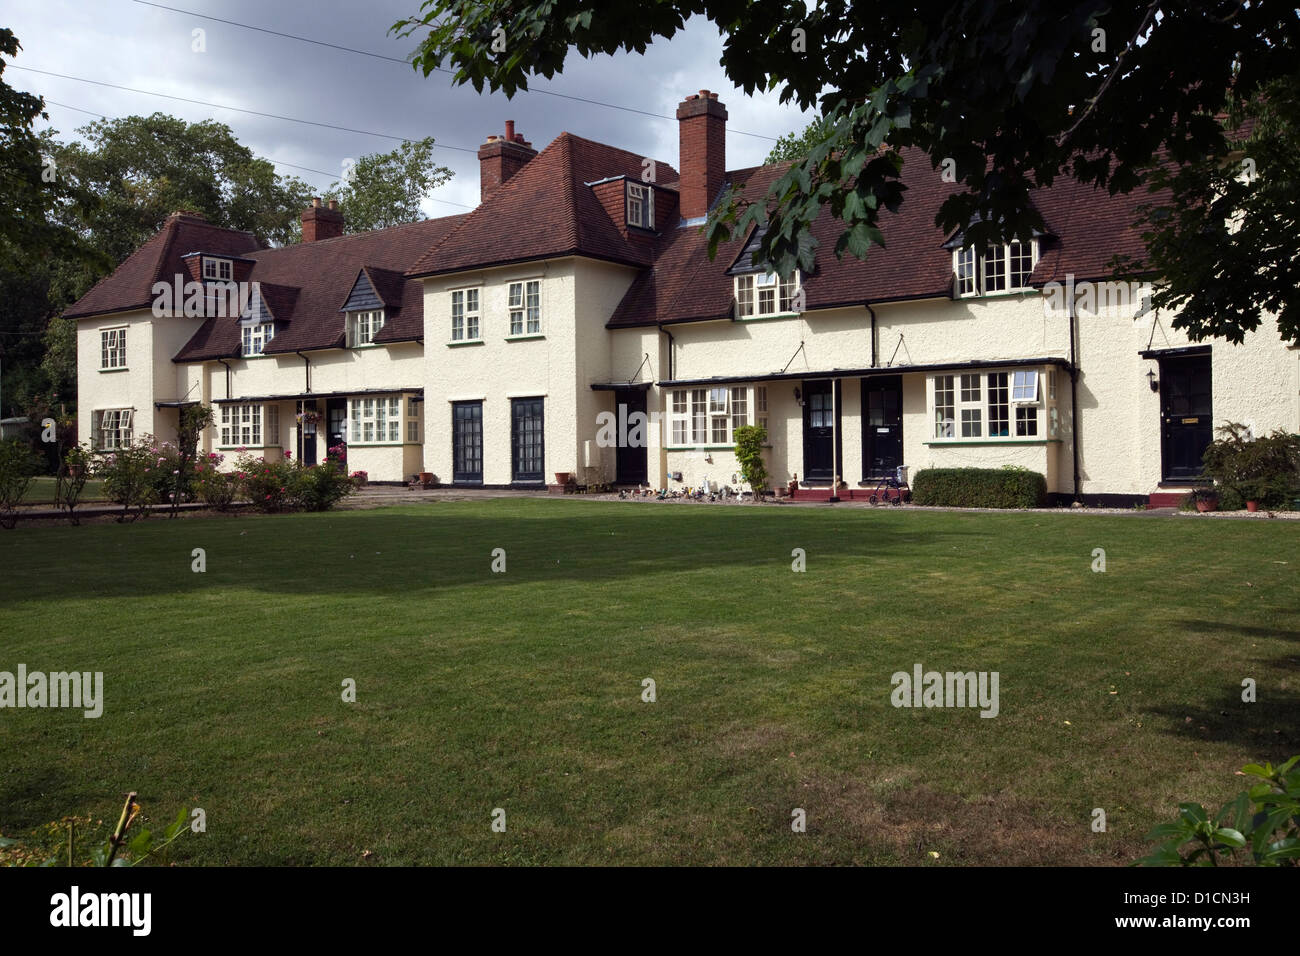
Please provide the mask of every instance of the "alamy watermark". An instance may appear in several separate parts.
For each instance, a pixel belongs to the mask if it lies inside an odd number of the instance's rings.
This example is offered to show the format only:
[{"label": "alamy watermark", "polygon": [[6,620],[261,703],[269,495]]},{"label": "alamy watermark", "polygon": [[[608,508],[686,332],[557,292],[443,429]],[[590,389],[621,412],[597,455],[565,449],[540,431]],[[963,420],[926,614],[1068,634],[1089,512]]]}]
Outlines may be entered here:
[{"label": "alamy watermark", "polygon": [[85,718],[92,719],[99,718],[103,712],[103,672],[57,672],[28,671],[25,664],[19,663],[16,672],[0,671],[0,708],[70,708],[83,709]]},{"label": "alamy watermark", "polygon": [[924,671],[922,664],[916,663],[911,674],[903,671],[895,672],[891,678],[891,703],[895,708],[908,707],[981,708],[980,717],[995,718],[999,712],[999,672],[952,672]]},{"label": "alamy watermark", "polygon": [[261,301],[260,282],[213,281],[199,282],[177,273],[171,283],[160,280],[151,287],[153,317],[160,318],[175,315],[204,318],[211,317],[226,318],[250,315],[254,306]]}]

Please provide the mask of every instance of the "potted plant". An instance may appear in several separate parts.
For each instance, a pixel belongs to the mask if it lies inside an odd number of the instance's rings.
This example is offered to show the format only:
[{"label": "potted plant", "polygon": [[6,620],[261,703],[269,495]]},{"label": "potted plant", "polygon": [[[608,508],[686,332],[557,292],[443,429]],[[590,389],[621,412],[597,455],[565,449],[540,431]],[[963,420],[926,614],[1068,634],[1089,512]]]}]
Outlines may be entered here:
[{"label": "potted plant", "polygon": [[1193,488],[1192,495],[1198,512],[1211,512],[1217,510],[1219,502],[1219,493],[1213,486]]},{"label": "potted plant", "polygon": [[566,486],[573,483],[573,473],[567,472],[555,472],[556,483],[559,485]]},{"label": "potted plant", "polygon": [[426,489],[427,489],[433,486],[436,482],[436,477],[433,473],[427,472],[422,472],[418,475],[421,486]]}]

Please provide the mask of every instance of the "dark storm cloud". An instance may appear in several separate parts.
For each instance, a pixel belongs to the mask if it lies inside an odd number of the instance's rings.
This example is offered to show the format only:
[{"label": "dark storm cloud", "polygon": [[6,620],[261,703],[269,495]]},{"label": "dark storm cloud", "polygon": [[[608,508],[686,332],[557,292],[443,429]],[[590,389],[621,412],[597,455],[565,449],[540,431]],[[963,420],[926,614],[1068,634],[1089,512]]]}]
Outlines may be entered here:
[{"label": "dark storm cloud", "polygon": [[[24,44],[16,65],[249,110],[409,138],[433,135],[441,147],[434,154],[457,175],[424,205],[429,215],[445,215],[478,202],[476,147],[508,119],[540,150],[563,130],[677,164],[676,103],[703,87],[719,92],[729,111],[728,166],[736,168],[760,163],[776,137],[806,122],[794,108],[777,104],[775,95],[747,98],[726,80],[718,64],[722,40],[713,24],[695,19],[674,40],[657,42],[643,55],[569,59],[564,74],[512,99],[453,86],[445,73],[424,76],[408,65],[314,45],[218,22],[213,17],[398,58],[408,56],[416,42],[387,33],[393,21],[418,12],[419,0],[269,2],[265,0],[165,0],[179,12],[128,0],[46,0],[9,10],[4,19]],[[5,74],[11,84],[46,96],[52,124],[67,138],[92,117],[67,107],[115,116],[163,111],[193,121],[211,117],[231,126],[239,140],[267,159],[320,171],[280,166],[322,190],[340,176],[344,160],[392,149],[399,140],[236,112],[16,70]],[[592,105],[537,92],[544,89],[640,110],[655,116]],[[195,52],[195,30],[203,30],[203,52]]]}]

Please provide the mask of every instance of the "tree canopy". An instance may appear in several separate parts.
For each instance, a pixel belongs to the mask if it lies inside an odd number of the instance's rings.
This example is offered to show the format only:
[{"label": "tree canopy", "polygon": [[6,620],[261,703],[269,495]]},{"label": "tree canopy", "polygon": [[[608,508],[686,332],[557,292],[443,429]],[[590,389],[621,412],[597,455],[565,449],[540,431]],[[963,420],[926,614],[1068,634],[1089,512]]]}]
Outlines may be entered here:
[{"label": "tree canopy", "polygon": [[[1233,145],[1220,114],[1239,112],[1258,99],[1276,78],[1296,75],[1300,57],[1300,10],[1281,0],[1185,0],[1179,3],[1112,4],[1107,0],[951,0],[947,2],[873,4],[820,0],[810,8],[801,0],[626,0],[615,17],[582,0],[428,0],[416,14],[394,24],[393,31],[421,38],[412,63],[426,73],[448,66],[457,82],[514,94],[536,76],[551,78],[563,70],[567,56],[643,52],[654,38],[671,38],[692,15],[714,22],[725,39],[720,63],[729,79],[748,94],[767,90],[827,118],[831,132],[774,183],[766,196],[733,195],[707,223],[711,247],[763,221],[767,226],[759,254],[783,274],[811,266],[817,248],[808,227],[825,206],[843,224],[834,252],[862,257],[887,240],[879,228],[881,209],[895,209],[906,199],[899,178],[902,147],[918,147],[938,175],[951,169],[954,188],[937,213],[936,223],[976,246],[1029,235],[1044,224],[1030,202],[1030,191],[1067,176],[1115,194],[1155,183],[1158,161],[1182,165],[1229,161]],[[1222,285],[1215,307],[1229,306],[1218,331],[1239,332],[1251,326],[1265,276],[1240,271]],[[1182,286],[1173,293],[1205,305],[1178,319],[1192,335],[1210,334],[1203,317],[1211,306],[1198,289]],[[1300,340],[1300,315],[1279,301],[1282,337]],[[1213,193],[1191,193],[1168,214],[1177,217],[1213,201]],[[1249,215],[1295,214],[1293,200],[1249,206]],[[1240,243],[1269,242],[1282,231],[1280,224],[1243,234]],[[1293,260],[1299,240],[1293,228],[1284,249]],[[1167,281],[1182,282],[1193,272],[1173,269]],[[1280,171],[1259,164],[1259,183]],[[1259,255],[1258,266],[1286,257]],[[1280,125],[1295,128],[1293,110]]]},{"label": "tree canopy", "polygon": [[449,168],[435,164],[432,157],[434,138],[428,137],[422,140],[405,142],[392,152],[362,156],[342,183],[335,182],[326,193],[324,198],[337,199],[345,218],[345,228],[348,233],[363,232],[421,220],[425,218],[420,206],[422,199],[434,188],[450,180],[453,174]]}]

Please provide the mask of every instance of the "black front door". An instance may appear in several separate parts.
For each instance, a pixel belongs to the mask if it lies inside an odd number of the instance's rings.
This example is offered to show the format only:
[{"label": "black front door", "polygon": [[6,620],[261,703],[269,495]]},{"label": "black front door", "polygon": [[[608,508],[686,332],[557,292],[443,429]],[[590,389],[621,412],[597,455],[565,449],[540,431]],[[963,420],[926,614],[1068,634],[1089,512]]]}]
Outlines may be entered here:
[{"label": "black front door", "polygon": [[537,483],[544,481],[544,426],[542,398],[512,399],[512,480],[516,482]]},{"label": "black front door", "polygon": [[896,468],[902,464],[902,388],[900,376],[881,376],[862,380],[864,414],[863,421],[864,476],[869,479],[894,476]]},{"label": "black front door", "polygon": [[[346,466],[345,434],[347,418],[347,398],[332,398],[327,400],[326,409],[326,417],[327,455],[332,458],[338,458],[345,468]],[[329,452],[334,448],[344,448],[344,450],[336,455]]]},{"label": "black front door", "polygon": [[467,402],[456,402],[452,404],[453,418],[452,436],[453,440],[453,483],[483,483],[483,460],[482,401]]},{"label": "black front door", "polygon": [[803,382],[803,413],[804,479],[810,481],[831,481],[836,473],[835,460],[838,456],[838,420],[840,390],[836,381],[836,393],[833,399],[831,380]]},{"label": "black front door", "polygon": [[[647,399],[645,390],[615,390],[615,400],[619,439],[616,449],[616,483],[622,485],[639,485],[645,483],[648,477],[647,449],[650,427],[647,415]],[[640,417],[633,420],[634,413],[640,413]]]},{"label": "black front door", "polygon": [[299,415],[298,442],[298,459],[304,466],[311,466],[317,464],[317,441],[318,425],[313,419],[318,417],[318,404],[314,401],[298,401],[297,406]]},{"label": "black front door", "polygon": [[1212,438],[1212,412],[1211,359],[1209,355],[1169,357],[1160,361],[1160,384],[1162,415],[1162,455],[1163,479],[1167,481],[1191,481],[1201,476],[1203,467],[1202,457]]}]

